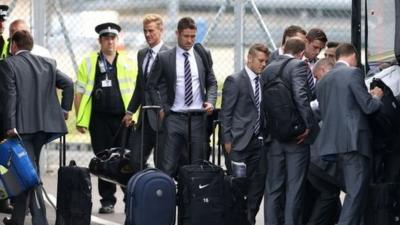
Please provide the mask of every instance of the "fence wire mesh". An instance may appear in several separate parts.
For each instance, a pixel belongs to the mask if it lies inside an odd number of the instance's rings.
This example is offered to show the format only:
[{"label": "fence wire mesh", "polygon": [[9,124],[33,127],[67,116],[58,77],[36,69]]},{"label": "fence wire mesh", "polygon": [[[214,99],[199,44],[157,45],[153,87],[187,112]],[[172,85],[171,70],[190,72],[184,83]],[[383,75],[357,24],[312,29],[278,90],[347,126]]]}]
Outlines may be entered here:
[{"label": "fence wire mesh", "polygon": [[[33,25],[33,4],[40,2],[45,5],[40,6],[45,19],[42,23],[45,28],[45,40],[44,45],[57,61],[59,69],[68,74],[75,80],[77,68],[83,57],[90,51],[98,51],[99,47],[94,27],[103,22],[115,22],[121,25],[121,30],[119,51],[126,51],[134,60],[138,50],[146,46],[142,30],[142,19],[146,13],[158,13],[164,18],[164,41],[171,46],[175,45],[175,32],[177,20],[184,16],[189,16],[196,20],[198,28],[198,35],[197,40],[210,49],[213,56],[215,70],[220,90],[226,76],[232,74],[235,69],[235,52],[236,34],[240,29],[235,22],[235,4],[244,4],[243,31],[245,49],[253,43],[259,42],[267,44],[271,51],[280,46],[283,30],[288,26],[293,24],[301,26],[306,30],[316,27],[323,29],[327,35],[330,41],[342,42],[351,40],[351,0],[311,0],[307,1],[295,0],[179,0],[116,0],[112,1],[98,0],[14,0],[10,1],[0,1],[0,3],[9,5],[11,13],[9,17],[8,23],[16,19],[24,19],[29,25]],[[69,132],[67,136],[68,149],[67,160],[72,159],[78,160],[78,164],[87,165],[93,154],[90,147],[90,139],[88,134],[79,134],[75,128],[75,112],[71,112],[68,122]],[[58,143],[48,144],[44,157],[49,169],[58,165]]]}]

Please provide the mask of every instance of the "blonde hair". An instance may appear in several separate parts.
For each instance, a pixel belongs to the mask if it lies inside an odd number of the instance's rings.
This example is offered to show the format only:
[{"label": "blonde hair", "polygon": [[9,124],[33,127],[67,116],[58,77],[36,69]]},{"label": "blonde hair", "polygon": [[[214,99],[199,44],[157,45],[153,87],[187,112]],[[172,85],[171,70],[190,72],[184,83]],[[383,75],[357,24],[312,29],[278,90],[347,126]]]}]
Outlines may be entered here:
[{"label": "blonde hair", "polygon": [[154,22],[160,27],[164,26],[163,25],[163,21],[162,17],[158,14],[146,14],[143,20],[143,25],[150,24],[148,23]]}]

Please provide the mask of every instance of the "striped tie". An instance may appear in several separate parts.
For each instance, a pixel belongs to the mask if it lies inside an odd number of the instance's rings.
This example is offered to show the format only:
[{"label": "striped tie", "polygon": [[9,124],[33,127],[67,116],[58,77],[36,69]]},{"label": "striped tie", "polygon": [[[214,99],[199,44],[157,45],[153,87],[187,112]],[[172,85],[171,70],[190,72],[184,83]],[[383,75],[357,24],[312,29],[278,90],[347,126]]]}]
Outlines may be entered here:
[{"label": "striped tie", "polygon": [[311,69],[310,62],[308,59],[303,60],[306,62],[309,69],[308,71],[307,78],[307,85],[311,93],[314,94],[315,92],[315,84],[313,74]]},{"label": "striped tie", "polygon": [[189,54],[188,52],[184,52],[183,54],[185,58],[184,65],[184,70],[185,88],[185,104],[186,106],[190,106],[193,102],[193,97],[192,84],[192,80],[190,64],[189,59]]},{"label": "striped tie", "polygon": [[254,127],[254,134],[258,135],[259,134],[260,126],[260,90],[259,77],[258,75],[255,79],[254,77],[255,85],[255,101],[258,113],[257,119],[256,123]]},{"label": "striped tie", "polygon": [[153,50],[150,48],[149,48],[146,55],[147,61],[145,65],[144,73],[144,77],[146,77],[146,79],[148,75],[150,62],[152,58]]}]

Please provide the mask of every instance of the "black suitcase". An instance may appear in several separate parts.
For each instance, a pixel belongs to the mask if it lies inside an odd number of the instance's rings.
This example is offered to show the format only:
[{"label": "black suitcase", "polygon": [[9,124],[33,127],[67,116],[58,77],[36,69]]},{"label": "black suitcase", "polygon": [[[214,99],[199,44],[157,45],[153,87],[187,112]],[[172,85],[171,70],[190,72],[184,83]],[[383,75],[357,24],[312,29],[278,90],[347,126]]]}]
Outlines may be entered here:
[{"label": "black suitcase", "polygon": [[[178,225],[219,225],[224,224],[224,206],[225,202],[224,193],[224,172],[222,168],[204,160],[204,161],[195,162],[194,164],[182,166],[179,170],[178,177]],[[189,163],[191,159],[191,112],[188,112],[188,137],[189,135],[187,146],[189,154]]]},{"label": "black suitcase", "polygon": [[[143,143],[140,149],[140,172],[136,173],[129,181],[127,187],[126,202],[126,206],[125,210],[126,214],[126,218],[125,225],[175,225],[176,207],[176,187],[173,179],[158,169],[150,168],[143,170],[144,167],[143,162]],[[159,110],[160,106],[143,106],[142,121],[142,125],[144,122],[145,115],[146,110]],[[153,152],[156,154],[154,156],[157,161],[157,149]],[[156,132],[156,140],[158,143],[158,129]],[[158,144],[156,144],[154,148],[157,148]],[[143,137],[143,128],[142,130],[142,139]]]},{"label": "black suitcase", "polygon": [[[224,211],[225,225],[250,225],[250,224],[247,218],[247,187],[245,178],[237,178],[230,175],[230,168],[231,164],[228,155],[225,155],[225,164],[227,168],[227,173],[224,177],[224,204],[225,208]],[[217,157],[217,165],[221,166],[221,158],[223,149],[222,145],[221,134],[221,120],[213,120],[212,155],[212,162],[215,163]],[[218,137],[218,143],[216,140]]]},{"label": "black suitcase", "polygon": [[70,162],[69,166],[65,166],[65,153],[66,149],[65,140],[65,136],[60,137],[60,167],[58,171],[57,196],[56,225],[90,225],[91,212],[92,208],[92,197],[91,192],[92,188],[91,184],[90,175],[88,168],[78,167],[73,160]]},{"label": "black suitcase", "polygon": [[364,220],[366,225],[400,225],[400,183],[379,183],[377,184],[371,184],[369,188],[367,207]]}]

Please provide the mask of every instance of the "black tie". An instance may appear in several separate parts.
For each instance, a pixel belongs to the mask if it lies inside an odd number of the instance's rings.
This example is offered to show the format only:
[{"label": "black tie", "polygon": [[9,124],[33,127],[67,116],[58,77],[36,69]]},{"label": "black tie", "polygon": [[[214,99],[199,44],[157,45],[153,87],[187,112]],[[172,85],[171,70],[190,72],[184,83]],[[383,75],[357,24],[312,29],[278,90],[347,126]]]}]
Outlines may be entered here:
[{"label": "black tie", "polygon": [[147,61],[145,65],[144,75],[147,79],[150,62],[152,58],[153,50],[150,48],[149,48],[146,55]]},{"label": "black tie", "polygon": [[185,58],[184,65],[184,70],[185,88],[185,104],[186,106],[190,106],[193,102],[192,83],[191,71],[189,59],[189,54],[188,52],[184,52],[183,54]]}]

